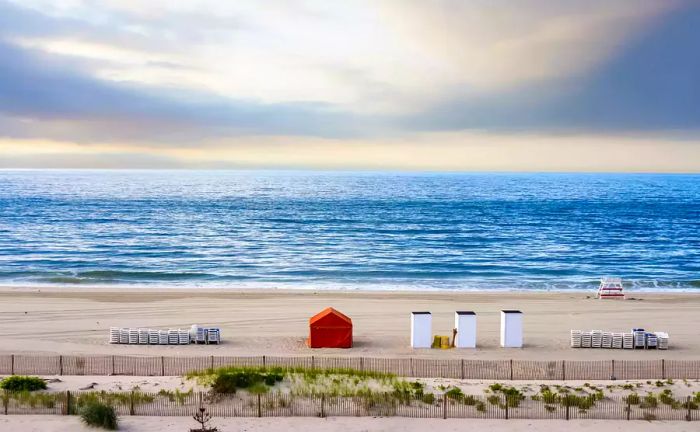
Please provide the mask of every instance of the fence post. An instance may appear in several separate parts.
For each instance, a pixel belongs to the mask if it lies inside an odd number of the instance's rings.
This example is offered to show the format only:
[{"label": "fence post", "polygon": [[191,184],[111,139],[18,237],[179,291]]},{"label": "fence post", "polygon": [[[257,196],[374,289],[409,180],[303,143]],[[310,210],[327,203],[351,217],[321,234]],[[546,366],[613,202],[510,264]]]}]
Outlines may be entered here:
[{"label": "fence post", "polygon": [[257,403],[258,413],[258,417],[262,417],[261,400],[261,394],[258,394],[257,397]]},{"label": "fence post", "polygon": [[364,371],[364,357],[360,357],[360,370],[363,371]]},{"label": "fence post", "polygon": [[[566,381],[566,364],[565,360],[562,360],[562,380],[565,381]],[[567,419],[568,421],[568,416]]]},{"label": "fence post", "polygon": [[212,355],[210,356],[211,364],[211,368],[213,371],[214,367],[214,356]]},{"label": "fence post", "polygon": [[315,358],[312,354],[311,359],[311,368],[314,369],[315,367]]},{"label": "fence post", "polygon": [[165,356],[161,356],[161,376],[165,376],[164,358],[164,357]]},{"label": "fence post", "polygon": [[662,379],[666,379],[665,366],[665,359],[661,359],[661,365],[662,375]]},{"label": "fence post", "polygon": [[692,415],[691,410],[691,396],[687,396],[686,407],[687,405],[687,412],[686,419],[687,421],[691,421],[692,417],[690,416]]},{"label": "fence post", "polygon": [[134,415],[134,391],[133,389],[130,393],[130,397],[129,400],[130,404],[129,411],[129,415],[133,416]]},{"label": "fence post", "polygon": [[615,375],[615,361],[613,358],[611,361],[611,378],[614,379],[612,380],[617,379]]},{"label": "fence post", "polygon": [[321,403],[320,416],[321,418],[325,418],[325,394],[322,394],[321,397]]},{"label": "fence post", "polygon": [[14,364],[15,366],[15,357],[13,353],[11,356],[11,375],[13,375],[15,374],[14,370],[15,370]]},{"label": "fence post", "polygon": [[3,400],[4,414],[7,415],[8,415],[9,396],[7,390],[3,390]]},{"label": "fence post", "polygon": [[414,377],[413,360],[412,356],[409,360],[410,360],[410,376],[413,377]]},{"label": "fence post", "polygon": [[63,355],[59,355],[59,376],[62,376],[63,374]]},{"label": "fence post", "polygon": [[514,360],[510,359],[510,379],[512,382],[513,378],[513,361]]},{"label": "fence post", "polygon": [[262,363],[264,369],[266,366],[266,357],[264,354],[262,357]]},{"label": "fence post", "polygon": [[115,375],[115,357],[113,354],[111,357],[111,375]]},{"label": "fence post", "polygon": [[66,391],[66,400],[65,411],[65,415],[70,415],[71,413],[71,395],[70,391]]},{"label": "fence post", "polygon": [[461,359],[461,379],[465,380],[465,363],[464,359]]},{"label": "fence post", "polygon": [[443,419],[447,419],[447,394],[443,394]]},{"label": "fence post", "polygon": [[568,397],[566,397],[565,399],[566,417],[567,422],[570,418],[570,406]]},{"label": "fence post", "polygon": [[505,395],[505,419],[508,420],[509,418],[509,408],[508,399],[508,395]]},{"label": "fence post", "polygon": [[631,401],[629,397],[627,399],[627,407],[626,420],[628,420],[629,422],[631,415]]}]

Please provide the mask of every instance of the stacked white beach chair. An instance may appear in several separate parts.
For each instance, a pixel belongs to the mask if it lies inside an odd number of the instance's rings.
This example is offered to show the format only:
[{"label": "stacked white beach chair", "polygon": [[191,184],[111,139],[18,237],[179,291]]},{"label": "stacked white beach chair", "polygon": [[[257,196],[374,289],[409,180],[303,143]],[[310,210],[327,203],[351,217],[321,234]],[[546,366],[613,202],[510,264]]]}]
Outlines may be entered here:
[{"label": "stacked white beach chair", "polygon": [[645,339],[645,347],[650,349],[654,349],[658,348],[658,340],[657,336],[653,333],[647,333]]},{"label": "stacked white beach chair", "polygon": [[572,348],[601,348],[624,349],[657,349],[664,350],[668,349],[668,344],[669,338],[667,333],[663,332],[647,332],[643,329],[632,329],[632,332],[606,332],[599,330],[586,331],[578,330],[571,330],[570,335],[570,343]]},{"label": "stacked white beach chair", "polygon": [[160,339],[159,338],[159,330],[149,329],[148,336],[149,334],[149,344],[155,345],[159,344]]},{"label": "stacked white beach chair", "polygon": [[179,344],[182,345],[189,344],[190,342],[190,338],[189,331],[185,329],[178,329]]},{"label": "stacked white beach chair", "polygon": [[169,329],[168,332],[168,343],[172,345],[175,345],[179,344],[179,330],[177,329]]},{"label": "stacked white beach chair", "polygon": [[655,334],[657,338],[657,349],[664,350],[668,349],[668,339],[669,341],[668,333],[662,332],[656,332]]},{"label": "stacked white beach chair", "polygon": [[120,343],[120,331],[121,329],[117,327],[110,327],[110,335],[109,342],[112,344],[116,344]]},{"label": "stacked white beach chair", "polygon": [[633,349],[634,347],[634,334],[632,333],[623,333],[623,349]]},{"label": "stacked white beach chair", "polygon": [[220,330],[217,328],[211,328],[207,329],[207,343],[212,343],[219,344],[220,342]]},{"label": "stacked white beach chair", "polygon": [[603,332],[602,335],[602,339],[601,348],[609,348],[607,349],[613,348],[613,333],[609,332]]},{"label": "stacked white beach chair", "polygon": [[644,329],[632,329],[632,332],[634,336],[634,348],[645,348],[646,333]]},{"label": "stacked white beach chair", "polygon": [[592,346],[591,341],[592,343],[592,332],[588,332],[584,331],[583,333],[582,331],[582,342],[581,347],[584,348],[591,348]]},{"label": "stacked white beach chair", "polygon": [[208,344],[212,343],[219,344],[221,340],[220,333],[220,329],[215,327],[209,328],[200,327],[197,325],[193,325],[190,330],[189,334],[191,339],[194,343],[201,344]]},{"label": "stacked white beach chair", "polygon": [[141,344],[145,344],[145,345],[149,344],[149,329],[142,328],[138,328],[138,343]]},{"label": "stacked white beach chair", "polygon": [[622,349],[623,347],[623,333],[619,332],[613,332],[612,335],[612,348],[615,349]]},{"label": "stacked white beach chair", "polygon": [[582,346],[582,331],[580,330],[571,330],[571,347],[574,348],[581,348]]},{"label": "stacked white beach chair", "polygon": [[192,343],[214,343],[219,344],[221,341],[221,333],[219,328],[203,328],[195,325],[190,329],[174,329],[162,330],[146,328],[128,328],[110,327],[109,332],[109,344],[158,345],[186,345]]}]

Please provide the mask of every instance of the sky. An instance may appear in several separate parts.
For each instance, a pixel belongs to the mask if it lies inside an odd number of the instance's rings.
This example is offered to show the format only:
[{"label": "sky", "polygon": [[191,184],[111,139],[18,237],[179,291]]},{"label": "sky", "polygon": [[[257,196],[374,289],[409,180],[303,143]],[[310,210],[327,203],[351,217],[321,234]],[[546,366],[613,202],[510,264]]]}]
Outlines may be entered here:
[{"label": "sky", "polygon": [[227,1],[119,0],[0,0],[0,168],[285,168],[458,171],[700,172],[700,1],[690,0],[349,0],[345,1],[245,0]]}]

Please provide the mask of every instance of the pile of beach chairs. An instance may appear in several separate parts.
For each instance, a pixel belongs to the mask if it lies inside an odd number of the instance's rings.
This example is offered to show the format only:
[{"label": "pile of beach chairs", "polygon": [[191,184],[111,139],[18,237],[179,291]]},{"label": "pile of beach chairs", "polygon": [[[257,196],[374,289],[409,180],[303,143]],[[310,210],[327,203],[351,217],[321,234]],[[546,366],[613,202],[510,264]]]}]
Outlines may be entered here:
[{"label": "pile of beach chairs", "polygon": [[628,332],[606,332],[599,330],[584,331],[578,330],[571,330],[571,348],[599,348],[622,349],[655,349],[664,350],[668,349],[669,338],[668,333],[662,332],[648,332],[640,328],[636,328]]},{"label": "pile of beach chairs", "polygon": [[128,328],[110,327],[109,340],[109,344],[156,345],[186,345],[192,343],[203,343],[207,344],[212,343],[219,344],[221,341],[220,328],[204,328],[194,325],[189,329],[174,329],[162,330],[146,328]]},{"label": "pile of beach chairs", "polygon": [[220,333],[220,329],[215,327],[206,328],[204,327],[200,327],[197,325],[193,325],[191,328],[190,333],[193,343],[202,344],[208,344],[212,343],[219,344],[221,340]]}]

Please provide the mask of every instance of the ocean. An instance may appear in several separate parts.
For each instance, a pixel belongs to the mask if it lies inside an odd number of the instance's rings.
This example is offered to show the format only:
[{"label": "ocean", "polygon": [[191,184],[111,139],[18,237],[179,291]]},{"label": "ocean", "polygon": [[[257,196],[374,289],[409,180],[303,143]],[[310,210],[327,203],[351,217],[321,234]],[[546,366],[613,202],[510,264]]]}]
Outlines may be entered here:
[{"label": "ocean", "polygon": [[628,288],[644,290],[700,290],[700,175],[605,174],[407,173],[283,171],[196,171],[0,170],[0,285],[121,286],[414,290],[563,290],[596,288],[600,276],[622,276]]}]

